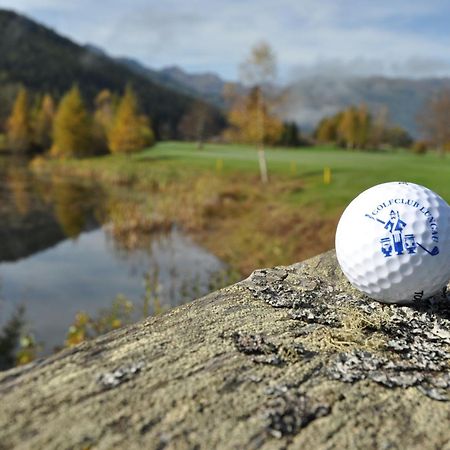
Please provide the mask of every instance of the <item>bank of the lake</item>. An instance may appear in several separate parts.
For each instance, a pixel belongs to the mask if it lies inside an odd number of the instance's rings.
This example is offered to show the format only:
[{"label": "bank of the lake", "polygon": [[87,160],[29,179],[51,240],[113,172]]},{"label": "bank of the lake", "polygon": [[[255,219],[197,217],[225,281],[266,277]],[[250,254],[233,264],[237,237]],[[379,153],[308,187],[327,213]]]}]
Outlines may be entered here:
[{"label": "bank of the lake", "polygon": [[[149,229],[164,229],[177,222],[198,241],[245,276],[257,267],[293,263],[333,247],[335,226],[341,213],[350,200],[366,188],[382,182],[397,180],[414,182],[428,186],[448,200],[450,196],[450,158],[441,158],[435,154],[415,155],[402,150],[387,152],[357,152],[324,147],[289,149],[270,149],[266,151],[271,182],[264,187],[259,180],[256,150],[247,146],[208,144],[200,151],[192,143],[166,142],[128,157],[118,155],[76,160],[51,161],[39,159],[33,162],[33,170],[95,179],[105,183],[126,186],[130,196],[138,200],[135,208],[124,217],[124,228],[128,222]],[[325,185],[323,175],[325,167],[331,169],[331,183]]]}]

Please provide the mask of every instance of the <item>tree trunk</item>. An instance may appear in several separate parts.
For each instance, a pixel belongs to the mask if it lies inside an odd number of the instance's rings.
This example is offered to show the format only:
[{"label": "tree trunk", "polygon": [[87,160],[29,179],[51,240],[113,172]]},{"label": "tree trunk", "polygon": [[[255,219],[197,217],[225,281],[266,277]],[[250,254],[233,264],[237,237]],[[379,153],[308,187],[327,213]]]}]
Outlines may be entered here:
[{"label": "tree trunk", "polygon": [[442,296],[412,307],[379,304],[357,293],[342,276],[333,251],[300,264],[256,271],[246,280],[164,314],[113,332],[23,367],[0,373],[0,449],[26,448],[51,450],[72,449],[255,449],[406,448],[410,449],[449,448],[450,355],[450,298]]},{"label": "tree trunk", "polygon": [[264,145],[265,134],[264,123],[264,110],[263,112],[264,104],[262,90],[258,86],[257,95],[257,109],[258,131],[259,136],[258,149],[258,156],[260,172],[261,180],[263,184],[267,184],[269,180],[268,177],[267,165],[265,152]]},{"label": "tree trunk", "polygon": [[258,156],[260,172],[261,180],[263,184],[267,184],[269,180],[268,178],[268,174],[266,160],[265,151],[263,147],[258,149]]}]

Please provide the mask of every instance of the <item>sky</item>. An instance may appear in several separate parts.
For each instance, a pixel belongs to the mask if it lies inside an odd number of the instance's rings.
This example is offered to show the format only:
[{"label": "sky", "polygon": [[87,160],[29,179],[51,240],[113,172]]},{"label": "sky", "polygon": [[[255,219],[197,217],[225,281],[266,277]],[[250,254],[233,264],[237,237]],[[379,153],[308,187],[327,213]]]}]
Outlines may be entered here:
[{"label": "sky", "polygon": [[303,77],[325,74],[340,75],[382,75],[407,77],[450,76],[450,1],[446,0],[190,0],[111,0],[98,2],[89,0],[0,0],[0,7],[23,13],[81,44],[89,43],[101,48],[113,56],[127,56],[138,60],[145,65],[157,69],[168,66],[177,65],[190,72],[214,72],[229,80],[236,80],[239,74],[238,67],[258,42],[267,42],[273,49],[277,57],[279,81],[288,81]]}]

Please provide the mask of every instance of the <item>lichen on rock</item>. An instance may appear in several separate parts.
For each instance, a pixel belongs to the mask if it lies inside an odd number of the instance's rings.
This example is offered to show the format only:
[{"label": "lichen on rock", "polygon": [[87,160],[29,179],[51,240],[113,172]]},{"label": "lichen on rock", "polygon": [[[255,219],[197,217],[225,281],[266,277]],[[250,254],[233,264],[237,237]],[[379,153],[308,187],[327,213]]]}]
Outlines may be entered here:
[{"label": "lichen on rock", "polygon": [[24,448],[43,449],[125,448],[130,449],[206,449],[387,448],[450,448],[450,302],[447,294],[410,306],[382,305],[363,296],[353,289],[342,275],[332,251],[304,262],[290,266],[255,271],[248,279],[161,315],[113,332],[29,365],[0,374],[0,393],[2,400],[0,411],[0,449]]},{"label": "lichen on rock", "polygon": [[349,287],[345,279],[333,268],[333,278],[326,272],[315,273],[309,265],[271,270],[258,270],[247,279],[247,287],[255,299],[263,301],[274,307],[287,309],[291,318],[300,322],[299,332],[305,336],[305,342],[313,349],[319,349],[323,352],[336,353],[335,357],[329,359],[323,370],[332,378],[346,382],[355,382],[366,378],[391,388],[416,386],[424,394],[435,400],[448,401],[450,386],[450,302],[446,292],[409,306],[386,305],[373,301]]}]

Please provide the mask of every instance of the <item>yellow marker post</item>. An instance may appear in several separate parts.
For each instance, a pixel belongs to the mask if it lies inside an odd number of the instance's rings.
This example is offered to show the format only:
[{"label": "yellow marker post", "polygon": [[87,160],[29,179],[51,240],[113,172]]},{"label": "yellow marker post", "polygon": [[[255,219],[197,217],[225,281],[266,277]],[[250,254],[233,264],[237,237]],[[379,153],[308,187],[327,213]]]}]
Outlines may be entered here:
[{"label": "yellow marker post", "polygon": [[331,168],[329,167],[324,167],[323,176],[323,181],[325,185],[329,185],[331,182]]},{"label": "yellow marker post", "polygon": [[216,162],[216,171],[217,173],[221,173],[223,168],[223,160],[221,159],[217,159]]},{"label": "yellow marker post", "polygon": [[290,168],[291,175],[296,175],[297,173],[297,163],[295,161],[291,161]]}]

